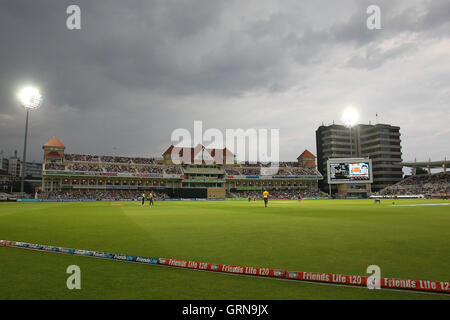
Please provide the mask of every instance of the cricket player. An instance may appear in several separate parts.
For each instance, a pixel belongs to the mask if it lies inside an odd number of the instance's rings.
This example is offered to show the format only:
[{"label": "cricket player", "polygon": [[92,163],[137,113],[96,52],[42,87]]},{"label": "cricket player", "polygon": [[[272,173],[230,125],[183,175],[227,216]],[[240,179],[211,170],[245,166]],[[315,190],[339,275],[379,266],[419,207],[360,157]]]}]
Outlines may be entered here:
[{"label": "cricket player", "polygon": [[153,198],[153,194],[151,191],[149,194],[149,205],[152,205],[153,207],[154,203]]},{"label": "cricket player", "polygon": [[268,197],[269,193],[266,189],[263,193],[263,197],[265,206],[266,208],[268,204]]}]

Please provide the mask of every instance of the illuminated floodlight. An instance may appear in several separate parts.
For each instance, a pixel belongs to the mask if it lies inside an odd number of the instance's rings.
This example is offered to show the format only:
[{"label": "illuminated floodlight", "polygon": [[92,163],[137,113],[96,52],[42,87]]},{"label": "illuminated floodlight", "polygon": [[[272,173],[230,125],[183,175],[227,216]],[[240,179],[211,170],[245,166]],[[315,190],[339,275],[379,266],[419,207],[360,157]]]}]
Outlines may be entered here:
[{"label": "illuminated floodlight", "polygon": [[23,107],[27,109],[37,109],[40,105],[42,101],[42,96],[38,89],[34,87],[30,86],[29,86],[22,89],[19,94],[19,99]]},{"label": "illuminated floodlight", "polygon": [[344,121],[345,126],[350,128],[354,126],[357,122],[359,118],[358,112],[355,109],[351,108],[347,108],[344,112],[342,117],[343,123]]},{"label": "illuminated floodlight", "polygon": [[42,95],[36,87],[31,86],[27,86],[22,89],[18,94],[18,98],[21,104],[26,110],[25,134],[24,139],[24,143],[22,164],[21,173],[22,171],[21,178],[21,184],[20,188],[22,198],[24,195],[24,186],[26,167],[27,164],[26,159],[27,140],[28,128],[28,122],[30,110],[37,109],[40,105],[42,101]]}]

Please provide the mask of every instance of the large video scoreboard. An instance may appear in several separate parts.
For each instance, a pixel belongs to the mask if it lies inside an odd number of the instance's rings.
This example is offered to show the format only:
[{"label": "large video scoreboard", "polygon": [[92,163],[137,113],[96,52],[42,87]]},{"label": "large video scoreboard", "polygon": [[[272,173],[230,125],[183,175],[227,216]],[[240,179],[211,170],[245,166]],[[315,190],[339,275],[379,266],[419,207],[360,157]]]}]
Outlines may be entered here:
[{"label": "large video scoreboard", "polygon": [[329,184],[357,183],[373,183],[372,164],[371,159],[365,158],[335,158],[333,159],[327,159],[327,175]]}]

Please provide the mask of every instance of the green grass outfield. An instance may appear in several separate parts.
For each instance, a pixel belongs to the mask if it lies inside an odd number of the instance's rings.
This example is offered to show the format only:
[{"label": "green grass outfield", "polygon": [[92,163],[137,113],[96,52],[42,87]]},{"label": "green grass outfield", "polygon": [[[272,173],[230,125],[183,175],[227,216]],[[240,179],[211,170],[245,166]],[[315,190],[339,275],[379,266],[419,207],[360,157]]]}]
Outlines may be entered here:
[{"label": "green grass outfield", "polygon": [[[381,276],[421,280],[450,281],[450,206],[391,207],[392,200],[382,200],[380,205],[375,205],[372,200],[307,200],[302,202],[294,201],[269,201],[269,208],[264,208],[262,201],[216,201],[157,202],[154,207],[142,206],[137,202],[41,203],[0,203],[0,239],[145,256],[181,259],[224,264],[265,267],[302,271],[363,275],[370,264],[381,266]],[[450,299],[450,296],[385,290],[373,290],[223,274],[115,261],[5,247],[0,247],[0,299]],[[81,266],[81,290],[67,290],[66,285],[66,267],[73,264]],[[396,204],[427,203],[442,203],[444,200],[397,200]]]}]

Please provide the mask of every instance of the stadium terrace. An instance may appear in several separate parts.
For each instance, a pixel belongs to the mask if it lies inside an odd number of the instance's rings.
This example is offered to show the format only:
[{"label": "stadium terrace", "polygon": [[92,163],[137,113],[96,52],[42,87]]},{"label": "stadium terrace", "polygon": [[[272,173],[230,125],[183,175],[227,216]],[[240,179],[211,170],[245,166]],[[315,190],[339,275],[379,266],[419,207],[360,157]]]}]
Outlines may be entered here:
[{"label": "stadium terrace", "polygon": [[300,194],[304,197],[318,197],[326,195],[318,190],[318,181],[324,179],[317,169],[314,155],[306,149],[294,162],[280,162],[276,171],[269,164],[255,163],[237,163],[233,154],[228,149],[207,149],[200,145],[193,148],[182,148],[176,152],[182,159],[188,154],[191,161],[176,164],[172,159],[174,146],[170,146],[163,154],[161,158],[147,158],[104,155],[73,154],[65,152],[65,146],[58,138],[54,137],[43,145],[44,155],[42,184],[39,197],[45,199],[117,199],[136,199],[146,192],[153,191],[157,200],[172,198],[202,198],[215,199],[251,197],[259,199],[262,190],[270,190],[272,198],[291,199]]},{"label": "stadium terrace", "polygon": [[446,197],[450,192],[450,172],[446,171],[437,173],[422,175],[412,175],[402,180],[391,186],[386,187],[377,194],[383,196],[406,195],[404,196],[419,195],[423,195],[427,197]]}]

